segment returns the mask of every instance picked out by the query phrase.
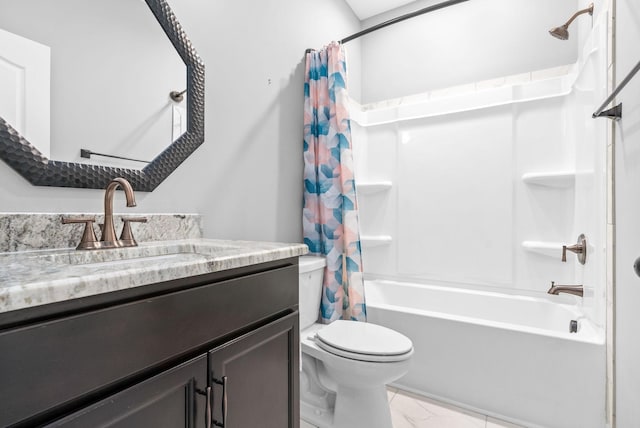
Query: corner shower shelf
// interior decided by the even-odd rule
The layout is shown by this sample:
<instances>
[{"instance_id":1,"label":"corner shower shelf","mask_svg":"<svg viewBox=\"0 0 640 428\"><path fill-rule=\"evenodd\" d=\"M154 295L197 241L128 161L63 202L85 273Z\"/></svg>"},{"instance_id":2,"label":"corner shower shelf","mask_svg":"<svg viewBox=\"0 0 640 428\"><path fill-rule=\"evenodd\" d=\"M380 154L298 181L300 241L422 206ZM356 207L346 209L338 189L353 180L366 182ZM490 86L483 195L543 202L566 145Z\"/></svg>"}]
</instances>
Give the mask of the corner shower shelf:
<instances>
[{"instance_id":1,"label":"corner shower shelf","mask_svg":"<svg viewBox=\"0 0 640 428\"><path fill-rule=\"evenodd\" d=\"M564 188L570 187L574 185L576 175L575 171L558 171L556 172L526 173L522 177L523 182L527 184L549 187Z\"/></svg>"},{"instance_id":2,"label":"corner shower shelf","mask_svg":"<svg viewBox=\"0 0 640 428\"><path fill-rule=\"evenodd\" d=\"M374 182L363 182L357 184L357 189L361 194L365 194L367 195L381 192L389 190L392 188L392 181L376 181Z\"/></svg>"},{"instance_id":3,"label":"corner shower shelf","mask_svg":"<svg viewBox=\"0 0 640 428\"><path fill-rule=\"evenodd\" d=\"M388 235L362 235L360 238L361 245L365 247L376 247L390 245L392 241L392 237Z\"/></svg>"},{"instance_id":4,"label":"corner shower shelf","mask_svg":"<svg viewBox=\"0 0 640 428\"><path fill-rule=\"evenodd\" d=\"M538 241L523 241L521 245L523 249L529 252L540 254L546 256L560 259L562 254L562 246L567 244L558 242Z\"/></svg>"}]
</instances>

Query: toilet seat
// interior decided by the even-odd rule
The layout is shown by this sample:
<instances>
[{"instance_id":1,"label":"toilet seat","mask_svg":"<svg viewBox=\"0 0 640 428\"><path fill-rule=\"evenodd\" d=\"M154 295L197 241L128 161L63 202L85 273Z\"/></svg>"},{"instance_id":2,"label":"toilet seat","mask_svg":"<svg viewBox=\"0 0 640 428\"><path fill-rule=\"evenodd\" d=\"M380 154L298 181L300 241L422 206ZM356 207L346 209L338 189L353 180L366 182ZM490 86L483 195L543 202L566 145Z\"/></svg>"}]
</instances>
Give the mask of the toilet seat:
<instances>
[{"instance_id":1,"label":"toilet seat","mask_svg":"<svg viewBox=\"0 0 640 428\"><path fill-rule=\"evenodd\" d=\"M386 327L368 323L342 320L338 320L316 331L315 341L319 348L339 356L356 360L372 362L393 362L407 360L413 353L413 346L411 340L399 333Z\"/></svg>"}]
</instances>

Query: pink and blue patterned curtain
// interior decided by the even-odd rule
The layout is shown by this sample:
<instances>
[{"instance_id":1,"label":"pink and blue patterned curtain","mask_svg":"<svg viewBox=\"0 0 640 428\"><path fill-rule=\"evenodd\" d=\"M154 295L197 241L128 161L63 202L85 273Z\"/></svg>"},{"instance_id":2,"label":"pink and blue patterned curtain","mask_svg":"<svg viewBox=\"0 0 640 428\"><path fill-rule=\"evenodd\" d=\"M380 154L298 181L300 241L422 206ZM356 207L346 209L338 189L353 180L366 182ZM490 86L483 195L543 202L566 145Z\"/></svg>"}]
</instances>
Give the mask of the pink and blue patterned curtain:
<instances>
[{"instance_id":1,"label":"pink and blue patterned curtain","mask_svg":"<svg viewBox=\"0 0 640 428\"><path fill-rule=\"evenodd\" d=\"M309 52L306 56L304 118L304 199L303 218L304 240L313 255L325 255L327 263L325 270L320 315L323 323L329 323L338 319L366 321L366 314L358 218L358 211L351 140L351 130L347 102L345 53L341 45L334 42L323 50Z\"/></svg>"}]
</instances>

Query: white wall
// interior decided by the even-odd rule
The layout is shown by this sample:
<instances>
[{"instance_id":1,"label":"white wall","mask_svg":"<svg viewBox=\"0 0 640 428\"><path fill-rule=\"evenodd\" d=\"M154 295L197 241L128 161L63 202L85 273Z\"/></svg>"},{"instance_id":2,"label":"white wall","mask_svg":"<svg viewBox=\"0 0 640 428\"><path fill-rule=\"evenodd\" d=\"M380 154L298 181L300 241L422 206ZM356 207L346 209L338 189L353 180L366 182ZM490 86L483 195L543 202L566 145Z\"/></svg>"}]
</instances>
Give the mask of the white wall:
<instances>
[{"instance_id":1,"label":"white wall","mask_svg":"<svg viewBox=\"0 0 640 428\"><path fill-rule=\"evenodd\" d=\"M615 321L616 407L617 427L622 428L638 426L640 419L640 340L638 340L638 306L640 302L640 279L633 272L634 261L640 254L640 74L636 76L618 96L617 101L623 103L623 118L615 125L615 227L615 303ZM616 81L620 82L640 59L637 42L640 38L640 4L635 0L616 0Z\"/></svg>"},{"instance_id":2,"label":"white wall","mask_svg":"<svg viewBox=\"0 0 640 428\"><path fill-rule=\"evenodd\" d=\"M261 240L301 241L303 61L305 48L317 48L359 30L359 22L343 0L284 0L254 1L168 0L205 64L206 72L205 143L152 193L139 193L137 212L194 212L203 214L206 237ZM33 187L4 163L0 163L0 211L69 212L102 212L103 199L101 190ZM358 42L349 46L350 74L359 75ZM116 211L125 211L123 198L116 196ZM352 79L351 90L357 96L359 79Z\"/></svg>"},{"instance_id":3,"label":"white wall","mask_svg":"<svg viewBox=\"0 0 640 428\"><path fill-rule=\"evenodd\" d=\"M570 40L561 42L548 34L549 29L564 24L573 13L587 4L587 0L558 1L554 0L472 0L385 28L362 38L363 76L363 104L456 85L553 67L576 62L579 36L578 27L589 23L589 17L582 16L570 26ZM366 20L364 28L409 12L440 2L439 0L420 0L411 4Z\"/></svg>"}]
</instances>

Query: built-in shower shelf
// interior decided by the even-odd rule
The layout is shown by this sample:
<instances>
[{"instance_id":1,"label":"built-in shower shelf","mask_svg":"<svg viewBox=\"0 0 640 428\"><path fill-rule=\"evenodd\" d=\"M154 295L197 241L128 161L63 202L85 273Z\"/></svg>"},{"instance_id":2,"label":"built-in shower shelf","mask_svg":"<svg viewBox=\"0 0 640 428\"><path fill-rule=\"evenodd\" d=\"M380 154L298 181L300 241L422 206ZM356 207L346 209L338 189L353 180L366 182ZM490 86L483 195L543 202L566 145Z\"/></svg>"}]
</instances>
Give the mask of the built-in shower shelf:
<instances>
[{"instance_id":1,"label":"built-in shower shelf","mask_svg":"<svg viewBox=\"0 0 640 428\"><path fill-rule=\"evenodd\" d=\"M576 175L575 171L558 171L556 172L550 172L528 173L524 174L522 177L523 182L527 184L550 187L561 188L566 188L574 185Z\"/></svg>"},{"instance_id":2,"label":"built-in shower shelf","mask_svg":"<svg viewBox=\"0 0 640 428\"><path fill-rule=\"evenodd\" d=\"M392 241L392 237L388 235L361 235L360 239L362 246L367 247L374 247L385 246L390 245Z\"/></svg>"},{"instance_id":3,"label":"built-in shower shelf","mask_svg":"<svg viewBox=\"0 0 640 428\"><path fill-rule=\"evenodd\" d=\"M540 254L546 256L560 259L562 255L562 245L567 245L559 242L539 241L522 241L522 248L529 252Z\"/></svg>"},{"instance_id":4,"label":"built-in shower shelf","mask_svg":"<svg viewBox=\"0 0 640 428\"><path fill-rule=\"evenodd\" d=\"M360 194L365 194L365 195L378 193L390 190L392 187L392 181L377 181L375 182L362 182L357 184L357 189Z\"/></svg>"}]
</instances>

